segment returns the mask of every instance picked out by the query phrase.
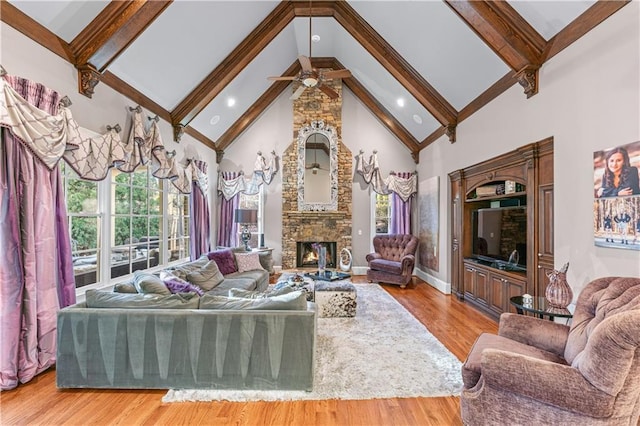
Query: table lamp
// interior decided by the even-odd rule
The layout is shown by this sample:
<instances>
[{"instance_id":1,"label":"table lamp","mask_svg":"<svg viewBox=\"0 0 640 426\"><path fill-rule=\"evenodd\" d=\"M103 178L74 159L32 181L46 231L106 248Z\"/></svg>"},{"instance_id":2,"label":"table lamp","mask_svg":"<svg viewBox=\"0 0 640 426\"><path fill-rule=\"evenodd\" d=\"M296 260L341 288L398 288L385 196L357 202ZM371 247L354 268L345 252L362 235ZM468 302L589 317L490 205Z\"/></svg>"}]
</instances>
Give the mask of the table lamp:
<instances>
[{"instance_id":1,"label":"table lamp","mask_svg":"<svg viewBox=\"0 0 640 426\"><path fill-rule=\"evenodd\" d=\"M244 245L245 251L250 251L249 242L251 238L251 234L249 231L249 225L256 224L257 222L257 210L251 209L235 209L235 222L241 225L241 239Z\"/></svg>"}]
</instances>

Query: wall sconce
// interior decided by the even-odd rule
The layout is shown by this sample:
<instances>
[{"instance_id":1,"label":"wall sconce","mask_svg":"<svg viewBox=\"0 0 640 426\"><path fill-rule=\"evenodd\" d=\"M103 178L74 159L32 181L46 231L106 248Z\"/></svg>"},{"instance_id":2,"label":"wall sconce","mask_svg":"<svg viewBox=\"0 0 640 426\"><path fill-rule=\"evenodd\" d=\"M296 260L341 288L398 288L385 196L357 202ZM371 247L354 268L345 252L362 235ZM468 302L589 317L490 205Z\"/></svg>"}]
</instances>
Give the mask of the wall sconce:
<instances>
[{"instance_id":1,"label":"wall sconce","mask_svg":"<svg viewBox=\"0 0 640 426\"><path fill-rule=\"evenodd\" d=\"M258 211L253 209L235 209L235 222L241 225L241 239L244 245L245 251L250 251L249 242L251 238L251 234L249 231L249 225L256 224Z\"/></svg>"}]
</instances>

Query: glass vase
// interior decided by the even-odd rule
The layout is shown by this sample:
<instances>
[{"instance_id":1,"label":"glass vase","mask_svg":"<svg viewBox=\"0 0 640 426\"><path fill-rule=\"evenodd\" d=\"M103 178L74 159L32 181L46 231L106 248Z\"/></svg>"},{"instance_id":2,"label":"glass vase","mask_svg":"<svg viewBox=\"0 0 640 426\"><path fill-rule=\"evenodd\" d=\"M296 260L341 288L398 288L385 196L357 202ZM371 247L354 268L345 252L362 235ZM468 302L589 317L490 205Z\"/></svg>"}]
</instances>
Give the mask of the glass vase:
<instances>
[{"instance_id":1,"label":"glass vase","mask_svg":"<svg viewBox=\"0 0 640 426\"><path fill-rule=\"evenodd\" d=\"M571 289L566 280L566 272L554 270L554 271L548 274L549 282L545 291L545 297L551 307L565 309L571 302L573 298L573 294Z\"/></svg>"},{"instance_id":2,"label":"glass vase","mask_svg":"<svg viewBox=\"0 0 640 426\"><path fill-rule=\"evenodd\" d=\"M318 274L320 275L324 275L326 267L326 247L320 247L318 250Z\"/></svg>"}]
</instances>

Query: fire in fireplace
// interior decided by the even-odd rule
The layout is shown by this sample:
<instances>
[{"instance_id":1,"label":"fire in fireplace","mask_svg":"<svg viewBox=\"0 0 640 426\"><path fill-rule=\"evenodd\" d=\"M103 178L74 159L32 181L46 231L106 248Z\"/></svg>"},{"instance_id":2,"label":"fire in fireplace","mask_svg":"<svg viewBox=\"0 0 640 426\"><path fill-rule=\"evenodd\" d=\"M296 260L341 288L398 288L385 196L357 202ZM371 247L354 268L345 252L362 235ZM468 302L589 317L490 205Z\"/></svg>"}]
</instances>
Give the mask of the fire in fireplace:
<instances>
[{"instance_id":1,"label":"fire in fireplace","mask_svg":"<svg viewBox=\"0 0 640 426\"><path fill-rule=\"evenodd\" d=\"M337 256L336 252L337 242L296 242L296 267L318 267L318 255L313 248L313 244L317 244L326 247L326 268L336 268L337 262Z\"/></svg>"}]
</instances>

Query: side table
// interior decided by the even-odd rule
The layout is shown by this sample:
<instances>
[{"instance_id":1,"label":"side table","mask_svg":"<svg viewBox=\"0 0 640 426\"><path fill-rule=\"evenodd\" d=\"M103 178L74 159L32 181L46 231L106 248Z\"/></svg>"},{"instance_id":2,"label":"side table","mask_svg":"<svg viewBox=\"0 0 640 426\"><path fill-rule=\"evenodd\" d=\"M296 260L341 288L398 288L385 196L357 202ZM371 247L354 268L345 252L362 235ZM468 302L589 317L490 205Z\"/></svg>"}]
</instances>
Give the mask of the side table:
<instances>
[{"instance_id":1,"label":"side table","mask_svg":"<svg viewBox=\"0 0 640 426\"><path fill-rule=\"evenodd\" d=\"M522 296L515 296L510 298L510 303L516 308L516 312L522 316L526 311L534 314L540 318L549 317L549 320L553 321L555 317L568 318L572 318L572 313L565 308L558 308L550 306L545 297L534 297L531 303L525 303Z\"/></svg>"}]
</instances>

